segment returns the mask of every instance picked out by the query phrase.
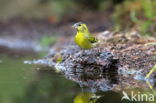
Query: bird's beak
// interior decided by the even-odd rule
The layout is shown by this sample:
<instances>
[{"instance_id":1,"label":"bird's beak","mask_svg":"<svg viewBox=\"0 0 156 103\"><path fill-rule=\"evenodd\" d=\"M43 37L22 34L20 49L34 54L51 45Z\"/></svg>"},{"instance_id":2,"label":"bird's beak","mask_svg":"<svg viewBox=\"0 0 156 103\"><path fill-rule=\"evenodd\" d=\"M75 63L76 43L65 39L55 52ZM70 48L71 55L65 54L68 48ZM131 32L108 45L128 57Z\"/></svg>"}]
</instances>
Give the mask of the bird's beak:
<instances>
[{"instance_id":1,"label":"bird's beak","mask_svg":"<svg viewBox=\"0 0 156 103\"><path fill-rule=\"evenodd\" d=\"M73 25L72 26L72 27L77 29L79 27L77 26L79 25L75 24Z\"/></svg>"},{"instance_id":2,"label":"bird's beak","mask_svg":"<svg viewBox=\"0 0 156 103\"><path fill-rule=\"evenodd\" d=\"M77 22L79 23L75 23L72 27L77 29L81 23L82 22Z\"/></svg>"}]
</instances>

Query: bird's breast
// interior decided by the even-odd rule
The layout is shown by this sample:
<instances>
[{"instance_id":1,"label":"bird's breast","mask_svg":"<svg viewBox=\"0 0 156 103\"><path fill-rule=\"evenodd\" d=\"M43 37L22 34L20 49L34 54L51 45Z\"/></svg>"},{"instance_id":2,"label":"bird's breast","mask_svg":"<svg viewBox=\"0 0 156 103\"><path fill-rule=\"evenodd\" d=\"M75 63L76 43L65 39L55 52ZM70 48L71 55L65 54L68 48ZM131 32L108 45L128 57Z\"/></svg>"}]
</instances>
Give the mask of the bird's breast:
<instances>
[{"instance_id":1,"label":"bird's breast","mask_svg":"<svg viewBox=\"0 0 156 103\"><path fill-rule=\"evenodd\" d=\"M90 49L91 48L91 44L88 40L83 34L79 33L75 36L75 43L80 47L84 49Z\"/></svg>"}]
</instances>

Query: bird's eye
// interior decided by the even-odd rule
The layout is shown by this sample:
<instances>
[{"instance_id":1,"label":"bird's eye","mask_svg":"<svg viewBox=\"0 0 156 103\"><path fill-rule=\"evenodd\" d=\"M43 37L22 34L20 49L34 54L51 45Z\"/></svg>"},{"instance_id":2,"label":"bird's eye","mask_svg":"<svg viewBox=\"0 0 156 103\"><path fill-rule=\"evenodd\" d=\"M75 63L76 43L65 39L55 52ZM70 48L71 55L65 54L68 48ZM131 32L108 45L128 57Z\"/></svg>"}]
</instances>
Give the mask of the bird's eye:
<instances>
[{"instance_id":1,"label":"bird's eye","mask_svg":"<svg viewBox=\"0 0 156 103\"><path fill-rule=\"evenodd\" d=\"M81 26L81 24L78 24L78 26Z\"/></svg>"}]
</instances>

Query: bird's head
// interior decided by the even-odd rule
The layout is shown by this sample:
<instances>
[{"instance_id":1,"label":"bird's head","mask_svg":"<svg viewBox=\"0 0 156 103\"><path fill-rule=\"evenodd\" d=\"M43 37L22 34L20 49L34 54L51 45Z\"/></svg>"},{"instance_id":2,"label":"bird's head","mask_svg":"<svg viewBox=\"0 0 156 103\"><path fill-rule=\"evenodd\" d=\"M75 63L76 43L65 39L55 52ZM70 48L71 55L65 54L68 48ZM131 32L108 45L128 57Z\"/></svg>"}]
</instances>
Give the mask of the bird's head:
<instances>
[{"instance_id":1,"label":"bird's head","mask_svg":"<svg viewBox=\"0 0 156 103\"><path fill-rule=\"evenodd\" d=\"M82 22L77 22L79 23L75 23L72 27L76 29L77 29L78 32L89 32L87 27L86 24L85 24Z\"/></svg>"}]
</instances>

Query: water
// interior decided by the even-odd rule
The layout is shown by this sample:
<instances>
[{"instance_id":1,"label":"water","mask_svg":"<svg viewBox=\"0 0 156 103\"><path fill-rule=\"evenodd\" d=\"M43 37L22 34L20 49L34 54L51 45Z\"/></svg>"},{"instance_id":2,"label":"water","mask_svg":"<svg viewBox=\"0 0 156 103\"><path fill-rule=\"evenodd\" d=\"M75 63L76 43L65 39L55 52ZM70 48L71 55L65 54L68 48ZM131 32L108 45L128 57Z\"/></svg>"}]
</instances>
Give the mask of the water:
<instances>
[{"instance_id":1,"label":"water","mask_svg":"<svg viewBox=\"0 0 156 103\"><path fill-rule=\"evenodd\" d=\"M90 88L82 88L76 83L72 81L67 79L62 75L58 73L55 72L54 68L51 68L47 66L37 64L25 64L24 61L30 60L30 61L35 59L37 60L47 55L47 53L36 53L36 55L31 54L17 54L19 53L23 53L23 51L18 51L20 52L15 53L8 54L4 53L0 55L0 103L74 103L94 103L92 102L99 103L155 103L155 98L154 96L154 101L149 101L151 100L150 95L154 95L153 91L152 91L148 89L137 89L132 88L128 90L124 90L124 88L120 91L100 91L95 93L91 93ZM130 71L126 73L128 74L135 73L135 71ZM127 98L122 100L122 98L126 95L128 96L129 100ZM142 100L142 95L145 95L142 102L138 100ZM135 96L135 99L132 99L133 96ZM144 82L141 77L141 79L136 79L141 80Z\"/></svg>"},{"instance_id":2,"label":"water","mask_svg":"<svg viewBox=\"0 0 156 103\"><path fill-rule=\"evenodd\" d=\"M71 81L66 79L62 76L55 73L51 68L40 66L28 65L23 63L24 60L29 59L33 59L30 57L19 57L19 58L1 55L0 58L0 103L48 103L72 103L72 98L80 88L79 88L77 84Z\"/></svg>"}]
</instances>

